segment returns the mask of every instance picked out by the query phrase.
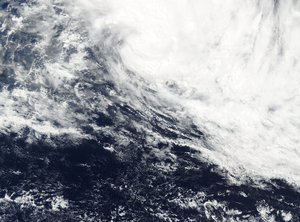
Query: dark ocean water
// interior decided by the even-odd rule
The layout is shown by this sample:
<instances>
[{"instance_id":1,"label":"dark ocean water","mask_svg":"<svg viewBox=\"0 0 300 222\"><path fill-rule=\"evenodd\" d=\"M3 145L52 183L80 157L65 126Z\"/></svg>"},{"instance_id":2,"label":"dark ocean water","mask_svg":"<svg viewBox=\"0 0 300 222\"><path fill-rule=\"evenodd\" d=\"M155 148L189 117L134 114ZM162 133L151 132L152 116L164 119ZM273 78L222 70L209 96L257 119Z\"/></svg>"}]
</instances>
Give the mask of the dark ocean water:
<instances>
[{"instance_id":1,"label":"dark ocean water","mask_svg":"<svg viewBox=\"0 0 300 222\"><path fill-rule=\"evenodd\" d=\"M123 99L124 93L110 73L106 60L105 49L93 45L84 48L86 53L84 59L90 64L89 68L75 71L79 77L58 88L53 88L46 80L36 81L38 72L31 76L30 70L34 67L39 71L46 69L45 60L54 61L57 55L63 55L66 64L72 55L77 53L76 46L61 50L58 38L65 30L65 23L53 25L52 30L56 35L52 36L49 44L44 51L34 46L45 37L29 25L36 26L38 22L36 17L27 20L28 27L16 28L16 18L24 17L23 4L31 5L29 9L34 10L36 2L32 1L13 1L1 1L0 29L1 57L0 91L12 95L15 90L22 89L39 94L46 93L53 103L43 104L54 112L54 117L42 116L36 119L42 123L49 121L54 126L60 129L64 127L57 112L57 122L55 117L56 101L67 101L71 118L66 120L75 124L82 134L90 136L79 139L65 133L53 135L39 133L30 126L16 128L12 125L1 127L0 136L0 221L6 222L37 221L155 221L300 221L300 194L283 180L253 181L239 185L230 183L226 175L218 167L203 160L201 153L185 145L176 144L174 140L179 138L191 140L196 138L205 144L207 136L190 121L185 128L178 125L179 120L167 114L167 107L160 106L161 113L146 99L141 103L150 108L145 113ZM13 112L19 113L25 118L31 118L34 111L29 102L9 95L0 110L0 118L8 118L7 114L5 105L15 101ZM148 131L136 127L138 122L167 140L155 142L149 141ZM52 5L57 15L63 12L63 5ZM28 79L19 79L20 75L29 75ZM101 101L107 101L106 105L96 106ZM156 94L150 90L145 90L150 94ZM78 118L82 115L87 119ZM37 96L37 101L42 97Z\"/></svg>"}]
</instances>

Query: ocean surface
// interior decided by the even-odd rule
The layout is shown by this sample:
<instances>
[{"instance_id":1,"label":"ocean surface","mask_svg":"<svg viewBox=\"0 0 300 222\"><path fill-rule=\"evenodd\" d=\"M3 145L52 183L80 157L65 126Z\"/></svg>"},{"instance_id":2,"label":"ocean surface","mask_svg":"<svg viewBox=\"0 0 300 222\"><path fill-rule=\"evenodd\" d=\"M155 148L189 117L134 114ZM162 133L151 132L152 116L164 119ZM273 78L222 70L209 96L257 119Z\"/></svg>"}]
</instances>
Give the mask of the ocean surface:
<instances>
[{"instance_id":1,"label":"ocean surface","mask_svg":"<svg viewBox=\"0 0 300 222\"><path fill-rule=\"evenodd\" d=\"M0 0L0 222L89 222L104 221L179 222L183 221L226 222L275 222L300 221L300 16L300 1L294 0L94 0Z\"/></svg>"}]
</instances>

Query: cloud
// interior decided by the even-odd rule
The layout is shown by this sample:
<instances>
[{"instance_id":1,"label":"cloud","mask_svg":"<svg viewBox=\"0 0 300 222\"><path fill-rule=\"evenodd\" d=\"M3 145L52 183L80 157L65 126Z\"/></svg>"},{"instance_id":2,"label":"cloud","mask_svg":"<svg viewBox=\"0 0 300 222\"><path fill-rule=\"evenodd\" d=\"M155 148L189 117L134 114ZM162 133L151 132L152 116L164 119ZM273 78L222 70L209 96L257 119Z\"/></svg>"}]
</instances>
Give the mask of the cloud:
<instances>
[{"instance_id":1,"label":"cloud","mask_svg":"<svg viewBox=\"0 0 300 222\"><path fill-rule=\"evenodd\" d=\"M224 2L214 1L123 1L119 0L107 1L96 0L83 5L80 0L77 7L84 12L91 12L85 18L90 26L90 32L93 39L105 27L119 33L122 38L122 44L118 49L125 67L144 79L158 94L157 100L168 100L171 104L183 107L184 115L191 116L201 129L208 134L213 148L209 150L199 144L199 148L211 161L241 177L249 175L270 178L282 178L292 182L300 183L299 165L300 161L299 145L300 121L299 73L300 69L299 62L300 45L298 40L300 36L299 21L299 8L295 1L280 2L276 4L272 1L238 1L232 0ZM120 79L125 78L122 70L117 71ZM98 12L105 4L105 13ZM174 116L179 115L182 110L173 112ZM135 94L132 90L129 94Z\"/></svg>"},{"instance_id":2,"label":"cloud","mask_svg":"<svg viewBox=\"0 0 300 222\"><path fill-rule=\"evenodd\" d=\"M88 79L83 75L83 70L100 70L104 62L109 72L109 77L102 73L97 76L98 81L109 79L115 83L122 95L120 99L147 115L153 111L168 114L179 120L176 127L179 131L188 127L184 120L188 117L207 135L209 147L192 138L193 147L200 150L207 159L241 179L250 175L252 177L281 178L293 183L300 184L300 158L299 145L300 121L299 72L300 44L298 40L300 36L299 20L300 16L299 3L290 0L276 4L271 0L255 1L249 0L243 1L231 0L227 1L181 0L149 1L120 0L56 1L35 3L21 8L21 17L11 17L6 26L10 28L6 36L8 40L12 35L27 29L34 33L39 41L31 45L31 53L37 52L36 60L27 62L30 68L23 67L25 61L12 59L6 62L6 67L14 67L13 81L15 81L14 89L3 87L1 91L0 111L2 118L0 124L0 132L17 131L26 125L38 133L82 135L81 124L91 124L90 114L94 108L86 101L97 93L87 93L90 97L81 96L74 86L80 84L87 86ZM86 48L99 47L93 61L85 59L88 55ZM18 47L8 41L6 46L16 54ZM97 97L95 104L102 102L105 111L105 99ZM89 109L90 113L76 112L78 108ZM152 134L163 139L156 131Z\"/></svg>"}]
</instances>

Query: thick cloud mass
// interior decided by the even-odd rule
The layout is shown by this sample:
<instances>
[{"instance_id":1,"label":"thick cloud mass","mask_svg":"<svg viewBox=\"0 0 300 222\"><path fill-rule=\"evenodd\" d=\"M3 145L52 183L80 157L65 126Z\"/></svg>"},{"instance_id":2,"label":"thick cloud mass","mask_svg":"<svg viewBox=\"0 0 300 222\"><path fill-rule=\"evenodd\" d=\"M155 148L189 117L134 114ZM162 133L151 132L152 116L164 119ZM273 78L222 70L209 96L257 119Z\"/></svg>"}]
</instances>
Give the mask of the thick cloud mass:
<instances>
[{"instance_id":1,"label":"thick cloud mass","mask_svg":"<svg viewBox=\"0 0 300 222\"><path fill-rule=\"evenodd\" d=\"M190 115L197 124L209 136L210 150L195 143L195 149L201 149L209 160L242 177L246 175L283 178L293 183L300 184L300 155L299 151L300 117L299 77L300 39L300 7L298 1L287 1L283 2L266 0L260 1L241 1L233 0L221 2L216 1L141 1L95 1L75 1L73 11L82 15L89 26L89 33L94 42L100 39L104 29L108 29L122 41L118 49L125 67L142 77L160 97L170 101L170 105L179 105L182 109L174 111L174 115ZM123 69L115 71L118 81L124 81ZM131 89L128 93L135 94L135 90Z\"/></svg>"}]
</instances>

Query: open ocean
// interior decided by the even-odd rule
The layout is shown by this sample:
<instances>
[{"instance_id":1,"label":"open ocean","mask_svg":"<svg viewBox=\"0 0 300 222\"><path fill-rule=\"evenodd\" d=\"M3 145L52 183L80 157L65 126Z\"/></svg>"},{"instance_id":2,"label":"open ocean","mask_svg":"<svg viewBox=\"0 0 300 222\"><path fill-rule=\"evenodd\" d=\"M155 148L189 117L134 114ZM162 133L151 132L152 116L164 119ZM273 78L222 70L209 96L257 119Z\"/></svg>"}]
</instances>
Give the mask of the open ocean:
<instances>
[{"instance_id":1,"label":"open ocean","mask_svg":"<svg viewBox=\"0 0 300 222\"><path fill-rule=\"evenodd\" d=\"M0 222L117 222L121 221L158 222L249 222L300 222L300 0L49 0L0 0Z\"/></svg>"}]
</instances>

